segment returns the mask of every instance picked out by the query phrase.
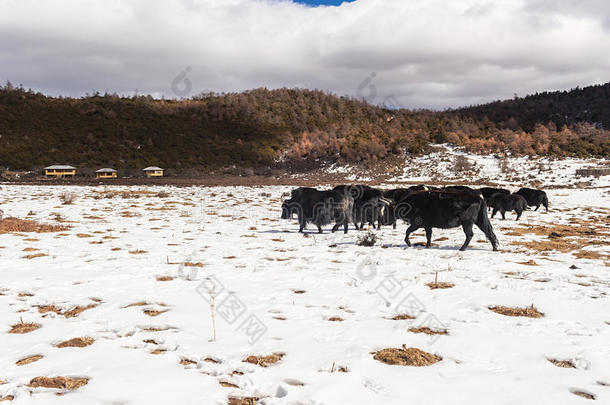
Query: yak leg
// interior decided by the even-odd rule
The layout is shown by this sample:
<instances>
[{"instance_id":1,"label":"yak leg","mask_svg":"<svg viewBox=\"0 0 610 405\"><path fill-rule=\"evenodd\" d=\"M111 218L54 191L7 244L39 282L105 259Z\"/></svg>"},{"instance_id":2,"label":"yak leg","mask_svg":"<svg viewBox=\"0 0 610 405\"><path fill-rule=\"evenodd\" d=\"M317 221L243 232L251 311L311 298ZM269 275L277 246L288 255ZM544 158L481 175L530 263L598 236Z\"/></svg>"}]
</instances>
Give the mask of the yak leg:
<instances>
[{"instance_id":1,"label":"yak leg","mask_svg":"<svg viewBox=\"0 0 610 405\"><path fill-rule=\"evenodd\" d=\"M495 207L494 206L492 213L491 218L494 218L495 215L498 211L499 210Z\"/></svg>"},{"instance_id":2,"label":"yak leg","mask_svg":"<svg viewBox=\"0 0 610 405\"><path fill-rule=\"evenodd\" d=\"M299 218L299 225L300 225L299 229L299 233L302 233L303 231L306 227L306 220L305 222L304 218Z\"/></svg>"},{"instance_id":3,"label":"yak leg","mask_svg":"<svg viewBox=\"0 0 610 405\"><path fill-rule=\"evenodd\" d=\"M397 221L394 221L393 224L393 229L396 229L397 225Z\"/></svg>"},{"instance_id":4,"label":"yak leg","mask_svg":"<svg viewBox=\"0 0 610 405\"><path fill-rule=\"evenodd\" d=\"M506 219L505 216L505 212L507 212L503 209L501 209L500 212L502 216L503 221L504 220Z\"/></svg>"},{"instance_id":5,"label":"yak leg","mask_svg":"<svg viewBox=\"0 0 610 405\"><path fill-rule=\"evenodd\" d=\"M337 231L341 224L341 222L337 222L333 227L331 231L333 233Z\"/></svg>"},{"instance_id":6,"label":"yak leg","mask_svg":"<svg viewBox=\"0 0 610 405\"><path fill-rule=\"evenodd\" d=\"M320 234L324 233L323 232L321 227L318 223L317 226L319 235Z\"/></svg>"},{"instance_id":7,"label":"yak leg","mask_svg":"<svg viewBox=\"0 0 610 405\"><path fill-rule=\"evenodd\" d=\"M432 228L425 228L426 237L427 241L426 244L426 248L430 248L431 246Z\"/></svg>"},{"instance_id":8,"label":"yak leg","mask_svg":"<svg viewBox=\"0 0 610 405\"><path fill-rule=\"evenodd\" d=\"M471 222L465 222L461 224L466 235L466 239L464 243L460 249L458 250L462 251L465 251L469 244L474 234L473 229L473 223Z\"/></svg>"},{"instance_id":9,"label":"yak leg","mask_svg":"<svg viewBox=\"0 0 610 405\"><path fill-rule=\"evenodd\" d=\"M406 232L405 239L405 243L406 243L409 248L411 245L409 238L410 234L420 228L418 227L420 226L413 224L411 224L407 230Z\"/></svg>"},{"instance_id":10,"label":"yak leg","mask_svg":"<svg viewBox=\"0 0 610 405\"><path fill-rule=\"evenodd\" d=\"M521 215L522 215L522 211L521 210L517 210L519 211L516 211L517 215L516 220L517 221L519 220Z\"/></svg>"},{"instance_id":11,"label":"yak leg","mask_svg":"<svg viewBox=\"0 0 610 405\"><path fill-rule=\"evenodd\" d=\"M535 209L536 212L539 208L541 206L539 205L541 204L538 204Z\"/></svg>"}]
</instances>

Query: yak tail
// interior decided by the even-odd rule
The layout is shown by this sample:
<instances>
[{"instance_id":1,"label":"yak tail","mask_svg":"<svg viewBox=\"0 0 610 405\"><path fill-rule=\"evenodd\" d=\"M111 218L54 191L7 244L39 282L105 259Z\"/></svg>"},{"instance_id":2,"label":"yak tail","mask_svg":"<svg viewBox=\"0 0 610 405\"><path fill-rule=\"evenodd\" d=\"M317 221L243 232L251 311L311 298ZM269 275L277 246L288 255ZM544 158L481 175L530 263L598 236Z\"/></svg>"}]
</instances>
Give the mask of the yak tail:
<instances>
[{"instance_id":1,"label":"yak tail","mask_svg":"<svg viewBox=\"0 0 610 405\"><path fill-rule=\"evenodd\" d=\"M493 246L493 250L497 250L497 247L499 243L492 226L489 220L487 213L487 207L486 203L482 200L480 209L478 215L476 225L483 231L487 238Z\"/></svg>"}]
</instances>

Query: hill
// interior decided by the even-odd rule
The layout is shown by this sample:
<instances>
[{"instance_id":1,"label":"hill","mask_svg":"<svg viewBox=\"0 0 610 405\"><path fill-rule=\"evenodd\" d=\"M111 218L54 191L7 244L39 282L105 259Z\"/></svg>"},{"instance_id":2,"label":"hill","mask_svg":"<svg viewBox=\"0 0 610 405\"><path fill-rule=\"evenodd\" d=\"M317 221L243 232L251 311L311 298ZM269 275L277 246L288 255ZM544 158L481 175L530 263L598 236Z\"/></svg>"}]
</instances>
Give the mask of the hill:
<instances>
[{"instance_id":1,"label":"hill","mask_svg":"<svg viewBox=\"0 0 610 405\"><path fill-rule=\"evenodd\" d=\"M286 167L294 171L319 166L321 162L369 162L404 153L424 153L430 143L452 143L476 152L500 152L508 150L516 154L603 156L610 154L609 132L604 129L607 116L606 104L596 98L599 91L608 91L608 84L583 96L584 89L564 94L549 93L549 98L538 95L528 98L445 112L398 110L389 110L354 99L306 89L257 89L240 93L203 94L188 100L158 100L149 96L129 97L95 94L80 98L53 98L8 84L0 89L0 166L15 169L35 169L54 163L69 163L86 169L109 166L128 171L152 164L182 172L208 172L228 167L249 168ZM554 114L568 110L574 113L565 123L553 120ZM555 111L546 100L561 98L561 109ZM582 108L594 92L595 100L585 115Z\"/></svg>"}]
</instances>

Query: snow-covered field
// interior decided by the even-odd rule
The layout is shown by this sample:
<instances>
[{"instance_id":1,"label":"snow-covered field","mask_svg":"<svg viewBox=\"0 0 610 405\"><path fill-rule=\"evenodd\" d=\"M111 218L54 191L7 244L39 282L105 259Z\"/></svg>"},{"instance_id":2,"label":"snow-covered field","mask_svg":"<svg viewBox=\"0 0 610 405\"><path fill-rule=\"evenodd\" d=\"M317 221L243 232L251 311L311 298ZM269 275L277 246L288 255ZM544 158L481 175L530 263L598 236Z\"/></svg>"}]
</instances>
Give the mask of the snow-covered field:
<instances>
[{"instance_id":1,"label":"snow-covered field","mask_svg":"<svg viewBox=\"0 0 610 405\"><path fill-rule=\"evenodd\" d=\"M549 190L550 212L526 211L518 224L513 213L492 221L501 243L501 252L493 252L478 228L468 251L456 251L465 238L461 229L433 231L433 249L404 246L405 225L375 231L379 239L374 247L356 246L357 232L300 235L295 221L279 221L281 198L290 187L201 188L144 187L65 187L1 185L0 206L4 215L71 227L58 233L0 233L0 397L21 404L226 404L229 398L256 397L262 404L582 404L590 394L600 403L610 403L610 223L609 188ZM390 365L374 360L374 351L404 346L418 348L443 358L435 364L422 367ZM74 390L30 387L33 377L85 377L87 384ZM539 318L511 317L492 312L489 306L533 307L545 315ZM265 367L243 361L250 355L266 355L283 353L281 360ZM81 347L57 347L59 343L78 337L91 337L94 343ZM41 328L22 334L8 333L12 325L37 322ZM588 228L576 236L547 236L561 227ZM72 205L60 204L60 194L73 191L78 197ZM427 326L434 331L446 330L448 335L429 335L408 330ZM432 289L426 285L434 281L453 283L453 288ZM549 359L572 361L574 368L556 367ZM15 362L38 354L42 358L20 366ZM425 241L422 230L412 235L412 243ZM392 320L394 316L407 314L414 319ZM556 242L562 251L549 250Z\"/></svg>"}]
</instances>

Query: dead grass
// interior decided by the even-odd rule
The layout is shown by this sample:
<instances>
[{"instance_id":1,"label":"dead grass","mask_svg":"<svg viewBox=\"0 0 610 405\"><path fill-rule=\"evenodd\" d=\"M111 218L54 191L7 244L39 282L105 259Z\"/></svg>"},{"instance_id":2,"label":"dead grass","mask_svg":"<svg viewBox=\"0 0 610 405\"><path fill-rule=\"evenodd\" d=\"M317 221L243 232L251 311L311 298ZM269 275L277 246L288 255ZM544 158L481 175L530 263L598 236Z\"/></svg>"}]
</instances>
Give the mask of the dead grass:
<instances>
[{"instance_id":1,"label":"dead grass","mask_svg":"<svg viewBox=\"0 0 610 405\"><path fill-rule=\"evenodd\" d=\"M444 330L435 330L428 327L421 327L417 328L409 328L408 331L414 333L423 333L429 335L448 335L448 331L443 329Z\"/></svg>"},{"instance_id":2,"label":"dead grass","mask_svg":"<svg viewBox=\"0 0 610 405\"><path fill-rule=\"evenodd\" d=\"M552 363L554 365L561 368L577 368L571 360L561 360L550 358L548 358L548 361Z\"/></svg>"},{"instance_id":3,"label":"dead grass","mask_svg":"<svg viewBox=\"0 0 610 405\"><path fill-rule=\"evenodd\" d=\"M30 364L39 360L43 358L43 356L41 355L34 355L19 360L15 363L16 365L21 366L25 365Z\"/></svg>"},{"instance_id":4,"label":"dead grass","mask_svg":"<svg viewBox=\"0 0 610 405\"><path fill-rule=\"evenodd\" d=\"M58 389L73 390L77 389L87 384L89 380L88 378L80 377L75 378L59 376L55 377L50 377L40 376L32 379L29 384L28 387L39 388L37 387Z\"/></svg>"},{"instance_id":5,"label":"dead grass","mask_svg":"<svg viewBox=\"0 0 610 405\"><path fill-rule=\"evenodd\" d=\"M344 319L338 316L334 316L327 319L329 320L327 321L340 322L344 321Z\"/></svg>"},{"instance_id":6,"label":"dead grass","mask_svg":"<svg viewBox=\"0 0 610 405\"><path fill-rule=\"evenodd\" d=\"M123 308L127 308L139 306L143 306L150 305L150 303L146 301L140 301L128 305Z\"/></svg>"},{"instance_id":7,"label":"dead grass","mask_svg":"<svg viewBox=\"0 0 610 405\"><path fill-rule=\"evenodd\" d=\"M72 347L76 347L80 348L89 346L93 344L95 340L93 338L89 337L77 337L60 343L56 345L56 347L61 348Z\"/></svg>"},{"instance_id":8,"label":"dead grass","mask_svg":"<svg viewBox=\"0 0 610 405\"><path fill-rule=\"evenodd\" d=\"M543 240L527 241L517 241L511 242L511 245L524 247L530 250L544 254L554 251L565 253L571 253L578 258L597 260L602 259L610 258L610 255L604 254L597 251L587 250L583 250L582 247L587 246L610 246L610 240L607 233L599 225L607 222L606 214L600 216L586 217L571 217L569 225L564 225L548 223L541 225L528 225L524 227L514 228L509 231L506 235L517 236L529 235L546 236Z\"/></svg>"},{"instance_id":9,"label":"dead grass","mask_svg":"<svg viewBox=\"0 0 610 405\"><path fill-rule=\"evenodd\" d=\"M186 267L203 267L204 265L203 263L199 262L194 263L190 262L186 262L182 264Z\"/></svg>"},{"instance_id":10,"label":"dead grass","mask_svg":"<svg viewBox=\"0 0 610 405\"><path fill-rule=\"evenodd\" d=\"M219 381L219 383L222 387L233 388L239 388L239 386L235 384L225 381Z\"/></svg>"},{"instance_id":11,"label":"dead grass","mask_svg":"<svg viewBox=\"0 0 610 405\"><path fill-rule=\"evenodd\" d=\"M90 304L86 306L77 306L63 313L63 315L67 318L71 318L76 317L82 313L83 312L87 310L95 308L98 305L92 304Z\"/></svg>"},{"instance_id":12,"label":"dead grass","mask_svg":"<svg viewBox=\"0 0 610 405\"><path fill-rule=\"evenodd\" d=\"M541 318L545 315L540 312L533 306L522 308L516 307L496 306L492 306L487 308L496 313L507 316L517 317Z\"/></svg>"},{"instance_id":13,"label":"dead grass","mask_svg":"<svg viewBox=\"0 0 610 405\"><path fill-rule=\"evenodd\" d=\"M517 262L517 264L532 266L538 266L537 262L536 262L532 259L529 260L525 262Z\"/></svg>"},{"instance_id":14,"label":"dead grass","mask_svg":"<svg viewBox=\"0 0 610 405\"><path fill-rule=\"evenodd\" d=\"M414 317L408 314L397 314L390 319L395 320L410 320L415 319Z\"/></svg>"},{"instance_id":15,"label":"dead grass","mask_svg":"<svg viewBox=\"0 0 610 405\"><path fill-rule=\"evenodd\" d=\"M453 288L455 285L453 283L445 282L431 282L426 284L430 289L446 289Z\"/></svg>"},{"instance_id":16,"label":"dead grass","mask_svg":"<svg viewBox=\"0 0 610 405\"><path fill-rule=\"evenodd\" d=\"M0 402L5 401L12 401L14 400L14 396L13 395L1 396L0 394Z\"/></svg>"},{"instance_id":17,"label":"dead grass","mask_svg":"<svg viewBox=\"0 0 610 405\"><path fill-rule=\"evenodd\" d=\"M29 333L40 328L41 326L40 324L34 323L25 323L21 322L12 326L10 331L7 333L16 334L22 334Z\"/></svg>"},{"instance_id":18,"label":"dead grass","mask_svg":"<svg viewBox=\"0 0 610 405\"><path fill-rule=\"evenodd\" d=\"M133 250L128 252L131 254L143 254L148 253L147 251L143 250Z\"/></svg>"},{"instance_id":19,"label":"dead grass","mask_svg":"<svg viewBox=\"0 0 610 405\"><path fill-rule=\"evenodd\" d=\"M405 344L401 349L397 348L386 348L374 353L374 359L389 365L416 366L416 367L429 366L442 360L441 357L421 350L417 348L406 348Z\"/></svg>"},{"instance_id":20,"label":"dead grass","mask_svg":"<svg viewBox=\"0 0 610 405\"><path fill-rule=\"evenodd\" d=\"M266 367L271 364L274 364L280 361L284 357L285 353L275 353L265 356L261 356L251 355L245 358L243 362L254 364L262 367Z\"/></svg>"},{"instance_id":21,"label":"dead grass","mask_svg":"<svg viewBox=\"0 0 610 405\"><path fill-rule=\"evenodd\" d=\"M33 259L41 257L44 257L48 255L44 253L34 253L36 254L31 254L23 256L22 258L29 259Z\"/></svg>"},{"instance_id":22,"label":"dead grass","mask_svg":"<svg viewBox=\"0 0 610 405\"><path fill-rule=\"evenodd\" d=\"M70 227L64 226L45 224L30 220L24 220L12 217L8 217L0 220L0 234L18 232L48 233L64 231L70 229Z\"/></svg>"},{"instance_id":23,"label":"dead grass","mask_svg":"<svg viewBox=\"0 0 610 405\"><path fill-rule=\"evenodd\" d=\"M579 396L583 398L591 400L595 400L596 398L596 396L594 394L587 392L579 390L571 390L571 392L575 395Z\"/></svg>"},{"instance_id":24,"label":"dead grass","mask_svg":"<svg viewBox=\"0 0 610 405\"><path fill-rule=\"evenodd\" d=\"M180 364L186 367L186 366L195 365L197 364L197 361L192 360L184 358L180 360L179 364Z\"/></svg>"},{"instance_id":25,"label":"dead grass","mask_svg":"<svg viewBox=\"0 0 610 405\"><path fill-rule=\"evenodd\" d=\"M157 276L156 279L158 281L164 282L169 281L171 281L175 278L171 276Z\"/></svg>"},{"instance_id":26,"label":"dead grass","mask_svg":"<svg viewBox=\"0 0 610 405\"><path fill-rule=\"evenodd\" d=\"M154 317L158 316L163 313L169 311L167 310L158 310L150 309L147 309L143 310L143 313L147 315L147 316Z\"/></svg>"},{"instance_id":27,"label":"dead grass","mask_svg":"<svg viewBox=\"0 0 610 405\"><path fill-rule=\"evenodd\" d=\"M259 399L258 397L229 397L228 400L228 405L255 405Z\"/></svg>"}]
</instances>

